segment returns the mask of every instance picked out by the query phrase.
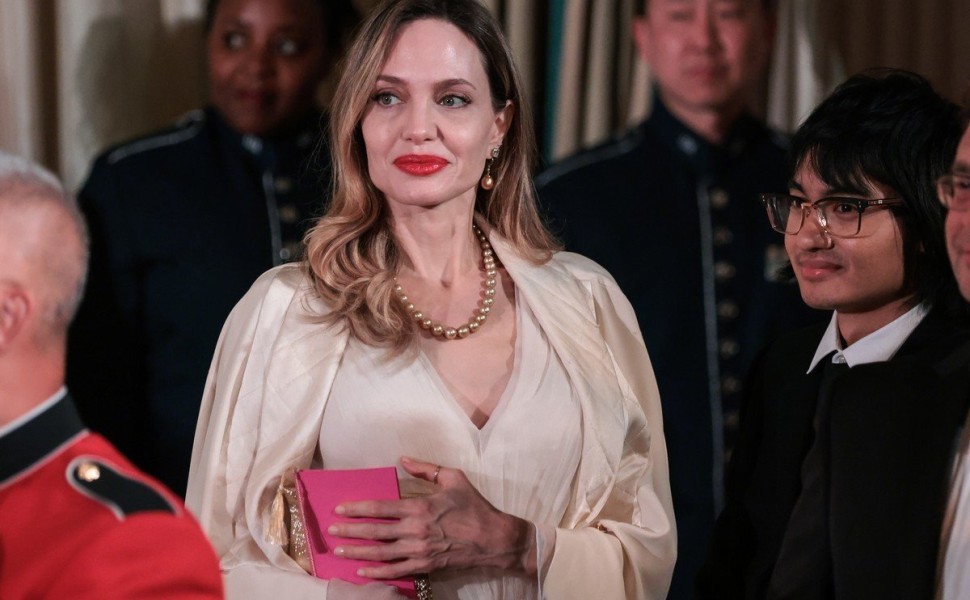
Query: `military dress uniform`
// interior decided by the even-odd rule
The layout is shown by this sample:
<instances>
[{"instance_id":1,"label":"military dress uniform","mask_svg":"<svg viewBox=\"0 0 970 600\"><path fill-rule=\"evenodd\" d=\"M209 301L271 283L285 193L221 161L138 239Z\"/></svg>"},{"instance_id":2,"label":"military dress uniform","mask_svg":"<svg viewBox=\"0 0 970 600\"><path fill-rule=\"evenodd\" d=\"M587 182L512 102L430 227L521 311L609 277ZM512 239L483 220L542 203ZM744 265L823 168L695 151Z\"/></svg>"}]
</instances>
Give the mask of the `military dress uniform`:
<instances>
[{"instance_id":1,"label":"military dress uniform","mask_svg":"<svg viewBox=\"0 0 970 600\"><path fill-rule=\"evenodd\" d=\"M655 96L652 116L625 137L571 158L541 174L536 183L553 231L561 237L567 249L587 256L608 269L633 304L656 373L663 408L672 490L680 544L670 599L692 598L692 579L704 558L712 526L723 501L723 471L738 425L739 404L746 371L761 347L777 333L818 318L801 303L797 287L779 274L787 259L781 236L771 230L757 194L787 190L787 142L748 114L740 117L721 146L712 145L686 127Z\"/></svg>"},{"instance_id":2,"label":"military dress uniform","mask_svg":"<svg viewBox=\"0 0 970 600\"><path fill-rule=\"evenodd\" d=\"M207 600L222 598L222 583L217 557L197 522L171 493L136 469L104 439L85 430L69 397L64 390L21 420L0 431L0 599L110 599Z\"/></svg>"},{"instance_id":3,"label":"military dress uniform","mask_svg":"<svg viewBox=\"0 0 970 600\"><path fill-rule=\"evenodd\" d=\"M143 469L162 480L171 490L184 494L200 399L216 341L228 312L261 273L278 264L300 258L302 236L323 209L330 182L329 150L319 143L322 115L314 112L293 133L273 139L238 134L211 108L191 113L174 128L110 149L97 159L78 198L91 230L91 269L85 297L69 336L68 382L85 423L106 437Z\"/></svg>"}]
</instances>

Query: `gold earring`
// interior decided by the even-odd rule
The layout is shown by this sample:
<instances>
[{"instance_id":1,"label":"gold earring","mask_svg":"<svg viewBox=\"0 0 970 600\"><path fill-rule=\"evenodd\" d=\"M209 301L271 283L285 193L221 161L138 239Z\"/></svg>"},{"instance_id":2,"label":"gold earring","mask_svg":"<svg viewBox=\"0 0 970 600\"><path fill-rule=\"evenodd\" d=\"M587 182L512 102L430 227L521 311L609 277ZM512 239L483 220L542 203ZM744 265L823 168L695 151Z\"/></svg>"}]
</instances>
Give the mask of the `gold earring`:
<instances>
[{"instance_id":1,"label":"gold earring","mask_svg":"<svg viewBox=\"0 0 970 600\"><path fill-rule=\"evenodd\" d=\"M484 190L488 191L493 189L495 185L495 180L491 174L491 169L492 165L499 154L500 147L496 147L491 150L491 155L486 164L485 173L480 181L480 185Z\"/></svg>"}]
</instances>

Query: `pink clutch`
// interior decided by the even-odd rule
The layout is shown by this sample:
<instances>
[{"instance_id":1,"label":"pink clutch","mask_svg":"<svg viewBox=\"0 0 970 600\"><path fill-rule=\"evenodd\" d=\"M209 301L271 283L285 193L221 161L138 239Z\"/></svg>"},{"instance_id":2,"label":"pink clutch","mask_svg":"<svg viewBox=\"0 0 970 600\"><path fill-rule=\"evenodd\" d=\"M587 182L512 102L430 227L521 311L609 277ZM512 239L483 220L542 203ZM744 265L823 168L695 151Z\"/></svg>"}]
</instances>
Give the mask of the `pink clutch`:
<instances>
[{"instance_id":1,"label":"pink clutch","mask_svg":"<svg viewBox=\"0 0 970 600\"><path fill-rule=\"evenodd\" d=\"M396 469L392 467L370 469L342 470L299 470L296 474L296 484L299 504L305 521L307 539L313 573L316 577L326 579L340 579L351 583L362 584L376 581L357 575L358 569L375 563L338 557L331 552L339 545L375 545L383 542L341 538L333 536L326 531L334 522L388 522L380 519L359 519L340 517L334 511L335 507L344 502L362 500L399 499L400 495ZM409 578L394 580L381 580L382 583L396 586L405 596L417 598L414 578Z\"/></svg>"}]
</instances>

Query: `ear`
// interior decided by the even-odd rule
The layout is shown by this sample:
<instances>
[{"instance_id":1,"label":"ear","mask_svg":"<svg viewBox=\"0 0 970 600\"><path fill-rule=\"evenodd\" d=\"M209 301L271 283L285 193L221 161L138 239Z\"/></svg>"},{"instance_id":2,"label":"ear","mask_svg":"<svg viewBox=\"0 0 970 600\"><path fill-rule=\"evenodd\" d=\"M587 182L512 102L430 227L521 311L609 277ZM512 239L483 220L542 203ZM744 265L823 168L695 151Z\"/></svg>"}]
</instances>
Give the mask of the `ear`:
<instances>
[{"instance_id":1,"label":"ear","mask_svg":"<svg viewBox=\"0 0 970 600\"><path fill-rule=\"evenodd\" d=\"M647 15L634 17L631 27L634 43L639 57L650 65L651 59L650 50L650 38L651 34L650 25Z\"/></svg>"},{"instance_id":2,"label":"ear","mask_svg":"<svg viewBox=\"0 0 970 600\"><path fill-rule=\"evenodd\" d=\"M511 124L514 117L514 104L509 100L507 100L505 106L495 113L495 119L493 123L493 134L490 140L490 147L495 147L501 144Z\"/></svg>"},{"instance_id":3,"label":"ear","mask_svg":"<svg viewBox=\"0 0 970 600\"><path fill-rule=\"evenodd\" d=\"M9 347L26 324L32 312L32 302L30 297L23 288L15 284L0 284L0 355Z\"/></svg>"}]
</instances>

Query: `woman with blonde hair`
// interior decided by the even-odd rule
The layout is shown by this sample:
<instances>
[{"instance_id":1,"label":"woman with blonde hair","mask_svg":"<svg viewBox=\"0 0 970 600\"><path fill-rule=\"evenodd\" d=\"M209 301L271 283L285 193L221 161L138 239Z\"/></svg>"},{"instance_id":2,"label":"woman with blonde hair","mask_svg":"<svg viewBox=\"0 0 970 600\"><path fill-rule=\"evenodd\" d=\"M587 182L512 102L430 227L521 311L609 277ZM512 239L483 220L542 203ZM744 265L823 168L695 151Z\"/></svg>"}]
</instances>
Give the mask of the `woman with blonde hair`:
<instances>
[{"instance_id":1,"label":"woman with blonde hair","mask_svg":"<svg viewBox=\"0 0 970 600\"><path fill-rule=\"evenodd\" d=\"M550 598L665 598L676 548L660 407L654 376L632 309L610 276L588 259L559 251L538 216L530 174L534 152L528 112L510 51L493 17L475 0L389 0L376 9L358 34L334 99L331 131L336 186L331 206L308 236L304 267L284 266L264 274L229 316L214 357L197 431L187 500L220 553L230 599L284 592L286 597L358 598L396 595L381 583L358 586L308 577L272 532L274 502L281 476L295 468L350 469L398 465L401 480L424 480L431 493L405 500L349 502L338 508L349 520L331 531L337 537L382 540L378 545L331 548L340 557L378 561L360 573L376 581L429 572L435 598L489 599ZM385 523L353 522L356 517L387 518Z\"/></svg>"}]
</instances>

